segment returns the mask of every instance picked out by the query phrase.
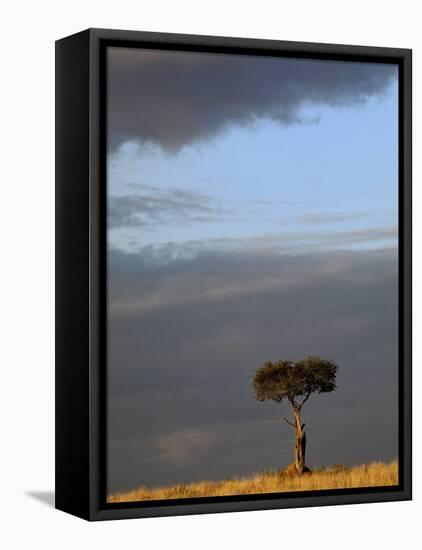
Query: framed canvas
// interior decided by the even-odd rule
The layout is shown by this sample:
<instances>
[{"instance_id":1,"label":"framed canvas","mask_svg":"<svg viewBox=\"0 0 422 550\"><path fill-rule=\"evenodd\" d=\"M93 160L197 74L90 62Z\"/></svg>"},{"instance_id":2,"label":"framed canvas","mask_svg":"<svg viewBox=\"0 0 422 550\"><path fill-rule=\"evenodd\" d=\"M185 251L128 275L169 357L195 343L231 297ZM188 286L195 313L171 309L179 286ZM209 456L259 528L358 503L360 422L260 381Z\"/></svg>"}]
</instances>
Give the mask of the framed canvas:
<instances>
[{"instance_id":1,"label":"framed canvas","mask_svg":"<svg viewBox=\"0 0 422 550\"><path fill-rule=\"evenodd\" d=\"M56 508L89 520L97 520L401 500L411 499L411 50L401 49L90 29L56 42Z\"/></svg>"}]
</instances>

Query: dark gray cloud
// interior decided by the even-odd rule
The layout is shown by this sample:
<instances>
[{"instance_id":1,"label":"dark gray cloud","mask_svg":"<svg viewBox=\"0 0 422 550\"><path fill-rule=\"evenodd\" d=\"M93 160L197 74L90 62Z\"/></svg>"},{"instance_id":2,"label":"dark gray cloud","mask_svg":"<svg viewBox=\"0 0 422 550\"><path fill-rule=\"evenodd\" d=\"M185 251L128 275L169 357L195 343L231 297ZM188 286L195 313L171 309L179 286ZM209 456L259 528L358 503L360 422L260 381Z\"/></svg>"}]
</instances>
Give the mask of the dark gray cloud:
<instances>
[{"instance_id":1,"label":"dark gray cloud","mask_svg":"<svg viewBox=\"0 0 422 550\"><path fill-rule=\"evenodd\" d=\"M108 388L109 423L108 454L109 490L127 489L139 485L156 485L245 474L265 469L282 467L292 460L292 434L289 427L271 420L289 412L283 405L255 402L251 388L251 377L262 362L282 357L299 358L308 354L316 354L333 359L339 364L338 389L334 394L311 397L304 411L308 428L309 464L356 463L377 459L389 459L397 457L397 250L315 253L279 256L273 253L204 251L189 259L179 259L162 264L149 257L147 247L138 255L113 250L109 254L109 294L110 298Z\"/></svg>"},{"instance_id":2,"label":"dark gray cloud","mask_svg":"<svg viewBox=\"0 0 422 550\"><path fill-rule=\"evenodd\" d=\"M157 225L177 223L207 222L221 220L228 210L219 205L218 201L208 195L194 191L178 188L163 189L149 185L147 186L138 186L138 193L134 195L108 195L108 228L113 229L119 227L153 226Z\"/></svg>"},{"instance_id":3,"label":"dark gray cloud","mask_svg":"<svg viewBox=\"0 0 422 550\"><path fill-rule=\"evenodd\" d=\"M260 119L270 119L285 125L302 122L300 109L308 104L345 106L358 104L383 93L396 74L396 67L391 65L249 56L142 50L127 48L108 48L108 107L109 149L114 150L121 143L130 140L155 143L165 149L175 151L192 142L210 138L233 125L246 125Z\"/></svg>"}]
</instances>

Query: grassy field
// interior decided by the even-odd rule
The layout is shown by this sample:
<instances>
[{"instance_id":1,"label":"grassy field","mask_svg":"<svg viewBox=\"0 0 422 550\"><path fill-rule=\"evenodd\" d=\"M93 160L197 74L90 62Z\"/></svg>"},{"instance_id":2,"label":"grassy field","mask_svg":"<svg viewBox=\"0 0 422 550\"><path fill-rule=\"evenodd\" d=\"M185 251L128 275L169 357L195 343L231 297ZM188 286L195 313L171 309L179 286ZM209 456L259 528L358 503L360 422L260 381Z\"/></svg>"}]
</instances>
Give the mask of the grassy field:
<instances>
[{"instance_id":1,"label":"grassy field","mask_svg":"<svg viewBox=\"0 0 422 550\"><path fill-rule=\"evenodd\" d=\"M107 499L108 502L123 502L153 500L249 494L276 493L330 489L372 487L398 485L398 463L395 461L390 463L374 462L349 468L341 466L335 466L316 469L300 476L282 470L266 472L246 477L233 478L220 481L203 481L185 485L181 484L167 487L150 488L140 487L131 491L109 495Z\"/></svg>"}]
</instances>

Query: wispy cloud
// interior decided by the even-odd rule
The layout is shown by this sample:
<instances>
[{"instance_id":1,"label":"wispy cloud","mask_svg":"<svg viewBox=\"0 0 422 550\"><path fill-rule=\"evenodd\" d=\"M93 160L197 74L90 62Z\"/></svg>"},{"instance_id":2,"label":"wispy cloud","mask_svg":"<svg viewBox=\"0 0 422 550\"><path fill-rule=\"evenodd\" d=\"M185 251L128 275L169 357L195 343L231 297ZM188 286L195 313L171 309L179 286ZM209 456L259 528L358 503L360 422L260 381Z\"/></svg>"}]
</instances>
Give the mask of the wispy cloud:
<instances>
[{"instance_id":1,"label":"wispy cloud","mask_svg":"<svg viewBox=\"0 0 422 550\"><path fill-rule=\"evenodd\" d=\"M228 237L181 241L182 242L169 241L159 244L151 244L140 247L136 240L128 250L135 252L141 252L147 263L161 265L180 260L188 260L204 253L221 253L236 254L250 251L256 254L302 254L308 252L316 252L358 248L362 249L383 248L397 245L398 229L396 225L380 227L369 227L344 231L289 231L241 237ZM117 246L109 248L119 250Z\"/></svg>"},{"instance_id":2,"label":"wispy cloud","mask_svg":"<svg viewBox=\"0 0 422 550\"><path fill-rule=\"evenodd\" d=\"M354 221L358 221L369 217L369 214L366 212L342 213L323 213L311 212L298 216L295 221L300 224L309 225L316 225L325 224L340 223Z\"/></svg>"},{"instance_id":3,"label":"wispy cloud","mask_svg":"<svg viewBox=\"0 0 422 550\"><path fill-rule=\"evenodd\" d=\"M218 442L217 434L213 430L209 429L188 428L157 437L156 443L159 452L158 457L163 456L164 459L171 463L184 465L188 462L197 461L201 456L208 455Z\"/></svg>"},{"instance_id":4,"label":"wispy cloud","mask_svg":"<svg viewBox=\"0 0 422 550\"><path fill-rule=\"evenodd\" d=\"M229 210L220 205L216 199L208 195L187 189L175 188L164 189L148 185L150 186L138 186L138 194L121 196L111 195L108 199L108 225L110 229L122 227L145 227L165 224L170 225L176 223L209 222L220 221L228 214Z\"/></svg>"}]
</instances>

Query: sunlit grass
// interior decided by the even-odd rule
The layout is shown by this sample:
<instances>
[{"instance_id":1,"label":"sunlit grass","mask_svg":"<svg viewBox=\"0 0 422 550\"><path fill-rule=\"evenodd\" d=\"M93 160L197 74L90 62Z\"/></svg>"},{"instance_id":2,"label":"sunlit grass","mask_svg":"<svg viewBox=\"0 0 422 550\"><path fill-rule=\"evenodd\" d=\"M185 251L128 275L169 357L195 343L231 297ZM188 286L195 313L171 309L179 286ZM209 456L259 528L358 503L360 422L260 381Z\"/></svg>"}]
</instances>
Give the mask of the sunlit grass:
<instances>
[{"instance_id":1,"label":"sunlit grass","mask_svg":"<svg viewBox=\"0 0 422 550\"><path fill-rule=\"evenodd\" d=\"M223 496L249 494L279 493L316 490L392 486L398 484L398 462L394 461L389 463L377 462L351 467L335 466L315 469L311 472L301 475L293 474L280 470L261 473L245 477L233 478L220 481L204 481L193 483L153 488L139 487L131 491L108 495L107 502L123 502L201 497Z\"/></svg>"}]
</instances>

